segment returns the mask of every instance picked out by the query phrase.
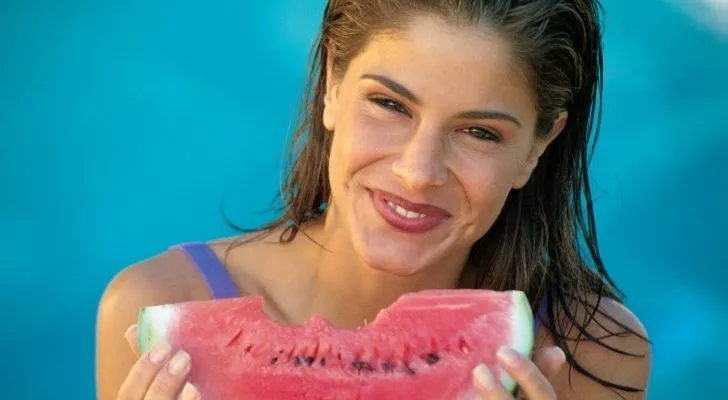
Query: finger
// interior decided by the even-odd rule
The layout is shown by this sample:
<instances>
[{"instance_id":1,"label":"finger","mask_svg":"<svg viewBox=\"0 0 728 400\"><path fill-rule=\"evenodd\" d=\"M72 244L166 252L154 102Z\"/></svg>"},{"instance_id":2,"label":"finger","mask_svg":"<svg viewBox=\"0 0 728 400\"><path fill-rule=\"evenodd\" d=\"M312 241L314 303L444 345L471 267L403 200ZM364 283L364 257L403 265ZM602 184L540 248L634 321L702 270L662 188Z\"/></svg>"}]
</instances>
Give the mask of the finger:
<instances>
[{"instance_id":1,"label":"finger","mask_svg":"<svg viewBox=\"0 0 728 400\"><path fill-rule=\"evenodd\" d=\"M190 369L190 356L185 352L181 350L174 355L165 368L161 369L154 379L146 395L145 400L176 400L183 388Z\"/></svg>"},{"instance_id":2,"label":"finger","mask_svg":"<svg viewBox=\"0 0 728 400\"><path fill-rule=\"evenodd\" d=\"M480 395L483 400L511 400L513 399L500 383L496 381L491 371L485 365L481 364L474 368L473 373L474 383L476 390Z\"/></svg>"},{"instance_id":3,"label":"finger","mask_svg":"<svg viewBox=\"0 0 728 400\"><path fill-rule=\"evenodd\" d=\"M135 324L130 326L127 330L124 335L131 348L133 353L137 356L139 355L138 344L138 326Z\"/></svg>"},{"instance_id":4,"label":"finger","mask_svg":"<svg viewBox=\"0 0 728 400\"><path fill-rule=\"evenodd\" d=\"M199 392L194 386L189 383L187 383L184 387L180 396L180 400L200 400L201 396Z\"/></svg>"},{"instance_id":5,"label":"finger","mask_svg":"<svg viewBox=\"0 0 728 400\"><path fill-rule=\"evenodd\" d=\"M171 348L167 343L160 342L149 352L140 357L132 367L129 372L119 391L118 400L143 400L149 388L156 376L170 358L171 354Z\"/></svg>"},{"instance_id":6,"label":"finger","mask_svg":"<svg viewBox=\"0 0 728 400\"><path fill-rule=\"evenodd\" d=\"M536 364L519 353L510 349L503 349L498 351L497 356L502 367L517 383L522 391L529 400L556 400L555 392L550 383L536 365Z\"/></svg>"},{"instance_id":7,"label":"finger","mask_svg":"<svg viewBox=\"0 0 728 400\"><path fill-rule=\"evenodd\" d=\"M533 357L534 364L539 368L547 379L552 378L557 375L566 363L566 359L564 351L558 347L554 346L550 346L542 349L536 352Z\"/></svg>"}]
</instances>

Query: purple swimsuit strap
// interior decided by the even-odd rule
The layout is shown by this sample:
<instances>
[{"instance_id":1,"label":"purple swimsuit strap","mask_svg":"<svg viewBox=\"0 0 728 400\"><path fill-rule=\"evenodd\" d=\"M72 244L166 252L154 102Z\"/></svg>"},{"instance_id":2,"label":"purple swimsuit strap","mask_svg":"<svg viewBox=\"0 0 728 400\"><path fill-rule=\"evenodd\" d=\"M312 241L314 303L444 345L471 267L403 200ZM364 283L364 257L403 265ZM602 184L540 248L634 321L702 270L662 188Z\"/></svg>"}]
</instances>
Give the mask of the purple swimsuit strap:
<instances>
[{"instance_id":1,"label":"purple swimsuit strap","mask_svg":"<svg viewBox=\"0 0 728 400\"><path fill-rule=\"evenodd\" d=\"M240 292L230 276L226 268L208 244L204 243L187 243L175 247L181 249L196 267L206 284L210 292L213 299L227 298L240 296Z\"/></svg>"},{"instance_id":2,"label":"purple swimsuit strap","mask_svg":"<svg viewBox=\"0 0 728 400\"><path fill-rule=\"evenodd\" d=\"M534 316L534 335L537 333L542 323L547 311L547 298L545 295L540 303L538 308Z\"/></svg>"}]
</instances>

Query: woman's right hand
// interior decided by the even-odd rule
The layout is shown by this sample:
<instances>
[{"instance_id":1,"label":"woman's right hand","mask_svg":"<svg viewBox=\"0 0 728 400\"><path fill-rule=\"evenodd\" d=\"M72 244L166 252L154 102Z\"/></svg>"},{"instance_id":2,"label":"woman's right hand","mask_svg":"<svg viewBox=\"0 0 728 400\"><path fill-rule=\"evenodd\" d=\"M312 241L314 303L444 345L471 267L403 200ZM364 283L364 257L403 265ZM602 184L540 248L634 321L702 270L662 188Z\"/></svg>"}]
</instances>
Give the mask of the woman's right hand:
<instances>
[{"instance_id":1,"label":"woman's right hand","mask_svg":"<svg viewBox=\"0 0 728 400\"><path fill-rule=\"evenodd\" d=\"M172 349L165 343L160 342L148 352L139 356L123 383L118 394L117 400L200 400L199 392L191 385L185 382L190 370L190 357L186 352L179 350L173 354ZM126 338L134 353L138 355L137 339L138 335L137 326L133 324L125 334Z\"/></svg>"}]
</instances>

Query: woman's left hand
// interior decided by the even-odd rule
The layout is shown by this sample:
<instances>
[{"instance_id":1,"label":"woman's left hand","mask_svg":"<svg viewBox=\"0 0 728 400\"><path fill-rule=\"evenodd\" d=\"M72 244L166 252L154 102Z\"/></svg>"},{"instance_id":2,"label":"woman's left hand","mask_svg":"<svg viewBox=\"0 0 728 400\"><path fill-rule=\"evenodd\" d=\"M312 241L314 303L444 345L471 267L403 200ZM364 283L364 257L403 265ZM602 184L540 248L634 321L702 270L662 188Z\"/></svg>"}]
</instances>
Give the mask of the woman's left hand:
<instances>
[{"instance_id":1,"label":"woman's left hand","mask_svg":"<svg viewBox=\"0 0 728 400\"><path fill-rule=\"evenodd\" d=\"M520 389L518 398L522 398L530 400L557 400L555 391L548 379L556 375L565 362L565 356L563 351L557 347L547 347L541 349L534 354L533 361L512 350L503 349L498 352L498 357L501 366L516 382ZM496 381L492 374L486 366L480 365L473 370L475 387L481 395L483 400L514 400L514 397L503 388L500 382Z\"/></svg>"}]
</instances>

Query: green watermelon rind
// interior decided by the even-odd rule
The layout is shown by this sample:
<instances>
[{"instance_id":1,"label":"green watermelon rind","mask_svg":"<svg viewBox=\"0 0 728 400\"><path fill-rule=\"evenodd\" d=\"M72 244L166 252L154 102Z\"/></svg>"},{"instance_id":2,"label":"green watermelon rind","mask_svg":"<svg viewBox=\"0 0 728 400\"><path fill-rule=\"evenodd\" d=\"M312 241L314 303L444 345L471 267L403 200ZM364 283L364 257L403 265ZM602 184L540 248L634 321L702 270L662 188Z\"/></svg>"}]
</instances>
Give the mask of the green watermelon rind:
<instances>
[{"instance_id":1,"label":"green watermelon rind","mask_svg":"<svg viewBox=\"0 0 728 400\"><path fill-rule=\"evenodd\" d=\"M534 341L534 319L531 307L527 297L523 291L513 291L511 295L513 308L511 314L513 331L509 346L514 350L528 358L532 356ZM511 393L515 393L518 387L514 379L504 372L500 376L500 380L503 387Z\"/></svg>"},{"instance_id":2,"label":"green watermelon rind","mask_svg":"<svg viewBox=\"0 0 728 400\"><path fill-rule=\"evenodd\" d=\"M177 317L179 308L174 305L164 305L160 306L143 307L140 311L138 326L138 346L141 353L145 353L160 341L168 339L168 331Z\"/></svg>"}]
</instances>

